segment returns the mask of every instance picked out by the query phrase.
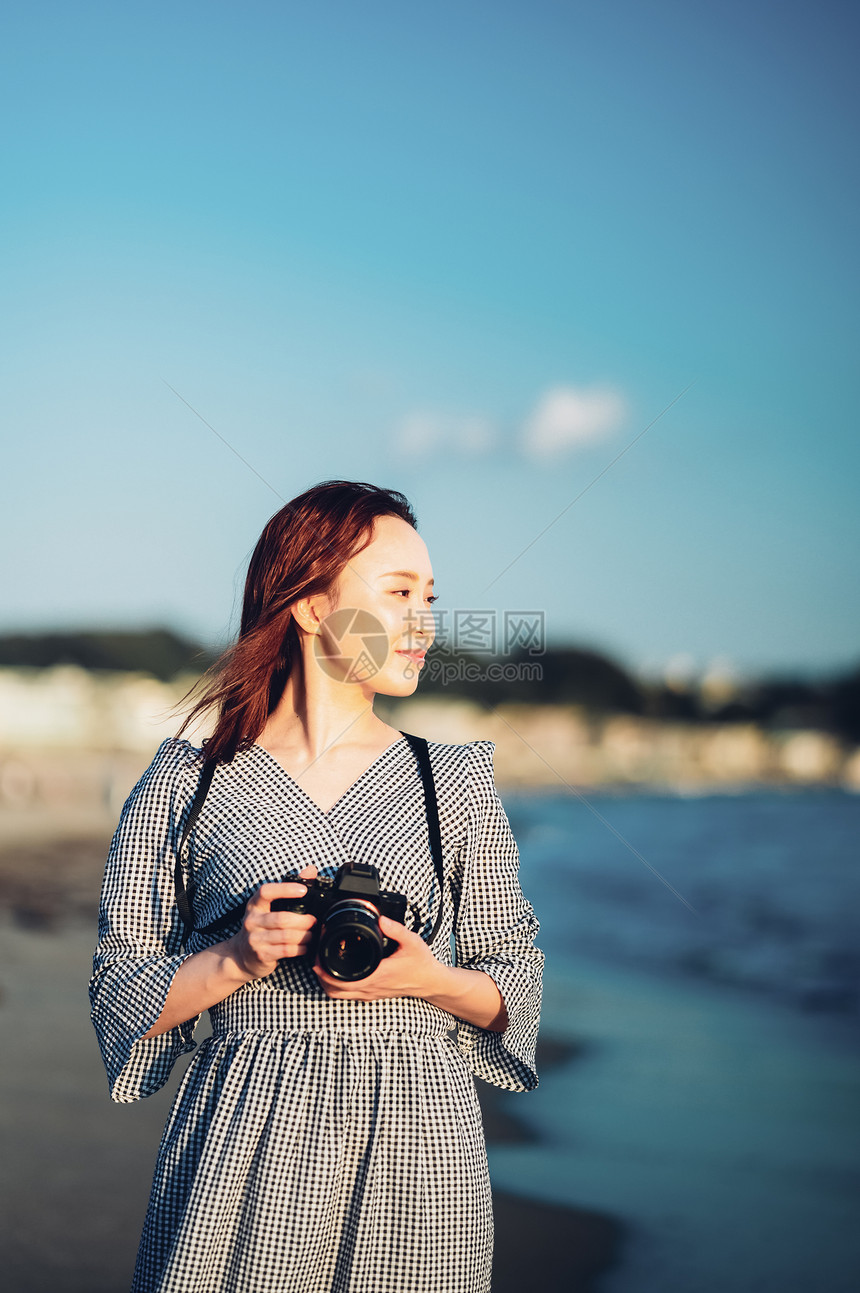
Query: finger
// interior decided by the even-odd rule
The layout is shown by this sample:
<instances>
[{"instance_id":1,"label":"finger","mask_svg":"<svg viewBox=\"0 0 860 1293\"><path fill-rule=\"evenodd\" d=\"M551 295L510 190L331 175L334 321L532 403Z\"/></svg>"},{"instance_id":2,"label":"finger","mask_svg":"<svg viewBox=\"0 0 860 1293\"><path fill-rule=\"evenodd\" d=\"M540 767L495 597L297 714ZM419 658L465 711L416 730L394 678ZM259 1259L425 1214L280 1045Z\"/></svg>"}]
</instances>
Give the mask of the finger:
<instances>
[{"instance_id":1,"label":"finger","mask_svg":"<svg viewBox=\"0 0 860 1293\"><path fill-rule=\"evenodd\" d=\"M301 955L307 950L312 937L308 931L295 930L285 931L260 931L250 940L250 945L255 955L263 962Z\"/></svg>"},{"instance_id":2,"label":"finger","mask_svg":"<svg viewBox=\"0 0 860 1293\"><path fill-rule=\"evenodd\" d=\"M286 881L284 882L272 882L261 885L252 899L259 897L261 903L268 903L278 898L296 898L304 896L307 892L307 886L297 881Z\"/></svg>"},{"instance_id":3,"label":"finger","mask_svg":"<svg viewBox=\"0 0 860 1293\"><path fill-rule=\"evenodd\" d=\"M280 949L277 954L280 957L290 957L303 955L307 951L310 941L310 935L306 933L302 933L285 940L279 940L273 945Z\"/></svg>"},{"instance_id":4,"label":"finger","mask_svg":"<svg viewBox=\"0 0 860 1293\"><path fill-rule=\"evenodd\" d=\"M318 868L313 864L309 864L300 871L300 877L304 879L315 879L318 874Z\"/></svg>"},{"instance_id":5,"label":"finger","mask_svg":"<svg viewBox=\"0 0 860 1293\"><path fill-rule=\"evenodd\" d=\"M316 922L317 918L309 914L302 914L285 911L262 911L256 919L257 927L272 930L285 930L294 929L308 932Z\"/></svg>"},{"instance_id":6,"label":"finger","mask_svg":"<svg viewBox=\"0 0 860 1293\"><path fill-rule=\"evenodd\" d=\"M410 937L420 937L407 930L404 925L385 916L380 914L379 919L380 930L385 937L399 944L406 941Z\"/></svg>"},{"instance_id":7,"label":"finger","mask_svg":"<svg viewBox=\"0 0 860 1293\"><path fill-rule=\"evenodd\" d=\"M243 923L243 928L248 935L255 935L262 932L281 932L294 928L310 927L306 923L309 917L290 912L272 912L266 903L255 909L247 908Z\"/></svg>"},{"instance_id":8,"label":"finger","mask_svg":"<svg viewBox=\"0 0 860 1293\"><path fill-rule=\"evenodd\" d=\"M246 913L259 908L268 908L268 904L261 896L261 892L263 885L251 894L246 903Z\"/></svg>"}]
</instances>

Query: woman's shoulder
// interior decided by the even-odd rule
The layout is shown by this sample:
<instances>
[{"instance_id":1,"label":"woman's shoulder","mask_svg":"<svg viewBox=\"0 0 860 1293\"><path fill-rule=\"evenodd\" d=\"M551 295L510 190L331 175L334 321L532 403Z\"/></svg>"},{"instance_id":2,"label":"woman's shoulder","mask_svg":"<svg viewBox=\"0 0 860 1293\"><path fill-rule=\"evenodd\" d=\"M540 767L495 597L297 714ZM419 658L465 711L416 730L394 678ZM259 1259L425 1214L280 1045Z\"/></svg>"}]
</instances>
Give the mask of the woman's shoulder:
<instances>
[{"instance_id":1,"label":"woman's shoulder","mask_svg":"<svg viewBox=\"0 0 860 1293\"><path fill-rule=\"evenodd\" d=\"M476 757L491 757L496 747L496 743L488 739L476 739L460 743L451 743L427 739L429 750L443 757L450 757L468 761L468 759Z\"/></svg>"},{"instance_id":2,"label":"woman's shoulder","mask_svg":"<svg viewBox=\"0 0 860 1293\"><path fill-rule=\"evenodd\" d=\"M468 780L474 780L494 782L493 760L496 743L488 739L476 739L463 743L451 743L428 740L428 747L434 768L443 769L449 767L458 771Z\"/></svg>"},{"instance_id":3,"label":"woman's shoulder","mask_svg":"<svg viewBox=\"0 0 860 1293\"><path fill-rule=\"evenodd\" d=\"M201 765L203 756L203 747L196 747L188 740L174 735L163 740L154 757L152 766L170 767L182 769Z\"/></svg>"},{"instance_id":4,"label":"woman's shoulder","mask_svg":"<svg viewBox=\"0 0 860 1293\"><path fill-rule=\"evenodd\" d=\"M149 765L131 789L124 803L115 842L122 829L134 831L145 828L142 824L165 816L178 820L185 811L194 794L202 766L201 751L182 738L172 737L162 741Z\"/></svg>"},{"instance_id":5,"label":"woman's shoulder","mask_svg":"<svg viewBox=\"0 0 860 1293\"><path fill-rule=\"evenodd\" d=\"M180 787L192 784L199 775L202 764L203 749L193 746L189 741L179 737L169 737L162 742L150 764L140 780L139 785L146 786L170 784Z\"/></svg>"}]
</instances>

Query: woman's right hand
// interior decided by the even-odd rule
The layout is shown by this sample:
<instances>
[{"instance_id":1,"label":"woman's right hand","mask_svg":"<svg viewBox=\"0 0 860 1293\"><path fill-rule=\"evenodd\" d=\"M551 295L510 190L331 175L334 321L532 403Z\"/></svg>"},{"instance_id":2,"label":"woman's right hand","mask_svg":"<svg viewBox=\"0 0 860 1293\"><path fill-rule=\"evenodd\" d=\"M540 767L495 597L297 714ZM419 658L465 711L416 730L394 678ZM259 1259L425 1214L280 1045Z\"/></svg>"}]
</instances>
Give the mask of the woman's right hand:
<instances>
[{"instance_id":1,"label":"woman's right hand","mask_svg":"<svg viewBox=\"0 0 860 1293\"><path fill-rule=\"evenodd\" d=\"M279 959L302 956L308 947L316 917L287 911L271 911L271 903L274 899L302 897L306 891L306 887L295 882L262 884L248 901L242 927L229 941L234 958L244 973L255 979L265 978L275 971ZM300 873L301 879L314 879L318 875L316 866L307 866Z\"/></svg>"}]
</instances>

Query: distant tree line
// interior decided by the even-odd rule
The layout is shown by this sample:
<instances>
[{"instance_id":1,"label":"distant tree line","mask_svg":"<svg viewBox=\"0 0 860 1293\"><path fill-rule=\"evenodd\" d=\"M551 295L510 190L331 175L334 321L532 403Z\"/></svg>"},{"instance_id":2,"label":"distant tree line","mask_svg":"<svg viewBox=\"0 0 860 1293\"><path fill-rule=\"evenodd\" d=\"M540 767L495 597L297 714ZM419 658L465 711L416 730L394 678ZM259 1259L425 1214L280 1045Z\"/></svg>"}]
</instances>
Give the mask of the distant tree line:
<instances>
[{"instance_id":1,"label":"distant tree line","mask_svg":"<svg viewBox=\"0 0 860 1293\"><path fill-rule=\"evenodd\" d=\"M690 723L754 722L770 728L821 728L849 740L860 741L860 665L842 675L819 681L782 677L764 678L741 686L731 700L715 705L695 685L683 690L661 682L638 679L617 662L598 652L571 646L549 648L539 656L523 650L501 657L451 652L442 644L433 647L421 678L420 693L472 700L491 707L503 703L579 705L592 714L619 713ZM0 667L49 667L71 663L86 669L141 672L167 682L182 673L202 673L216 658L210 650L167 629L157 628L147 630L59 632L0 636Z\"/></svg>"},{"instance_id":2,"label":"distant tree line","mask_svg":"<svg viewBox=\"0 0 860 1293\"><path fill-rule=\"evenodd\" d=\"M764 678L740 685L734 698L715 705L695 685L683 690L663 682L638 679L617 662L602 653L570 646L548 648L542 656L531 656L525 650L503 657L445 655L444 648L434 647L420 685L421 694L443 694L471 699L493 707L500 703L563 704L579 706L592 713L623 713L664 720L698 723L754 722L770 728L811 728L828 730L849 740L860 741L860 666L825 681L811 681L800 678ZM540 675L534 676L533 665L540 665Z\"/></svg>"},{"instance_id":3,"label":"distant tree line","mask_svg":"<svg viewBox=\"0 0 860 1293\"><path fill-rule=\"evenodd\" d=\"M63 665L74 665L89 670L125 671L146 673L162 681L169 681L184 672L202 672L212 663L214 655L197 644L163 627L143 630L115 631L79 631L0 635L0 667L48 668Z\"/></svg>"}]
</instances>

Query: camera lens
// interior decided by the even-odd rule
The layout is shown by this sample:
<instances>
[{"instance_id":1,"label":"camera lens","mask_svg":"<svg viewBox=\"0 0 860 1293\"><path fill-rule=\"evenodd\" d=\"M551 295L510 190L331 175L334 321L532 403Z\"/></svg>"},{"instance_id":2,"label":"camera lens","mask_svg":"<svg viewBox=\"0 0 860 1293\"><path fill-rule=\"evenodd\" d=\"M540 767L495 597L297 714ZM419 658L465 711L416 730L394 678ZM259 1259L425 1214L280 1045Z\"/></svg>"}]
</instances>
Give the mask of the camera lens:
<instances>
[{"instance_id":1,"label":"camera lens","mask_svg":"<svg viewBox=\"0 0 860 1293\"><path fill-rule=\"evenodd\" d=\"M379 927L378 914L371 904L350 899L334 905L327 915L320 937L318 954L320 963L331 977L345 981L357 981L375 972L383 956L384 939Z\"/></svg>"}]
</instances>

